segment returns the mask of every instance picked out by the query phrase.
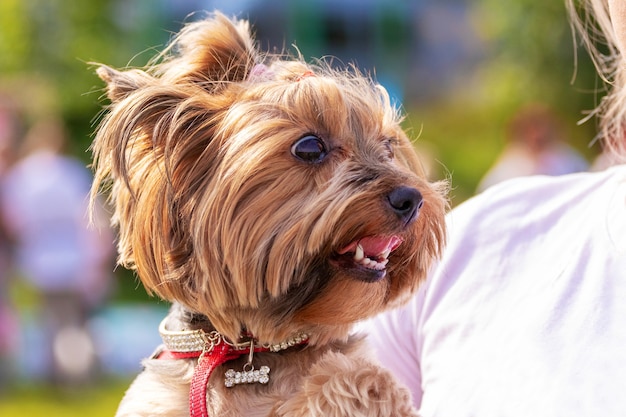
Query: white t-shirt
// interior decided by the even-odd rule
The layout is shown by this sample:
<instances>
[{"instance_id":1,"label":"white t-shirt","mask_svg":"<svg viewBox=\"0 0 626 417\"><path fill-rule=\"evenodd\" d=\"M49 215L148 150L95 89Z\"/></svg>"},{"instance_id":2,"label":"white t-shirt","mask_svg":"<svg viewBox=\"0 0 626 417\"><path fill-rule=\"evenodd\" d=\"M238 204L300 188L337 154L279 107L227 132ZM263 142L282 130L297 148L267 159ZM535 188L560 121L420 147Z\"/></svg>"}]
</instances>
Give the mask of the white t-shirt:
<instances>
[{"instance_id":1,"label":"white t-shirt","mask_svg":"<svg viewBox=\"0 0 626 417\"><path fill-rule=\"evenodd\" d=\"M489 417L626 416L626 166L618 166L602 172L575 174L558 177L532 177L516 179L497 185L453 210L448 217L449 239L444 257L415 297L403 308L378 317L364 325L380 360L409 386L422 417Z\"/></svg>"}]
</instances>

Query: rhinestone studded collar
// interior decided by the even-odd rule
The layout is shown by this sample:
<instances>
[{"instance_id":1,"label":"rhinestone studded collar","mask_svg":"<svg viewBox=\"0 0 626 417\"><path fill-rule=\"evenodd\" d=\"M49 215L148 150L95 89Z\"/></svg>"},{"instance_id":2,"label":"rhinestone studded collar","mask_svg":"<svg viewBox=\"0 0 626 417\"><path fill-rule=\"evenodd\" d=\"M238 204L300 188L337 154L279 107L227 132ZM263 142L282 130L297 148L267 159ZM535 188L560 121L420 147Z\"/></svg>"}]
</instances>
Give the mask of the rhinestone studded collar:
<instances>
[{"instance_id":1,"label":"rhinestone studded collar","mask_svg":"<svg viewBox=\"0 0 626 417\"><path fill-rule=\"evenodd\" d=\"M216 331L206 332L200 329L194 330L173 331L167 330L164 319L160 324L159 329L159 333L166 349L171 352L179 352L182 354L189 354L195 352L206 352L207 347L209 347L217 341L222 341L236 351L249 351L252 342L237 343L229 341ZM259 344L251 338L254 343L254 348L266 350L272 352L278 352L307 342L309 336L305 333L300 333L287 340L277 344Z\"/></svg>"},{"instance_id":2,"label":"rhinestone studded collar","mask_svg":"<svg viewBox=\"0 0 626 417\"><path fill-rule=\"evenodd\" d=\"M256 370L253 364L253 357L255 352L276 352L307 343L309 336L304 333L300 333L286 341L276 344L259 344L251 335L245 335L251 340L243 343L233 343L216 331L191 330L175 331L167 330L164 319L159 326L159 332L163 341L164 349L155 358L160 359L181 359L198 358L198 364L194 370L190 388L189 399L190 417L208 417L206 402L206 389L208 381L215 368L229 361L248 354L248 359L240 372L229 368L225 373L225 386L230 389L236 385L253 383L268 384L270 368L265 365Z\"/></svg>"}]
</instances>

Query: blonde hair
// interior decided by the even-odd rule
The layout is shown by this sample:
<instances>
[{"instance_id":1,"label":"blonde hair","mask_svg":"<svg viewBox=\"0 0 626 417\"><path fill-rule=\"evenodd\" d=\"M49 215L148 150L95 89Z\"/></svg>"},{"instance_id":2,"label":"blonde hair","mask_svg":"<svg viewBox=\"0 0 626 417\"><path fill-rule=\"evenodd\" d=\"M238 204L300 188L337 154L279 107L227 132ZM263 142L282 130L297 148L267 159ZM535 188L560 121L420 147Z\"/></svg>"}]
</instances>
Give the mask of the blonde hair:
<instances>
[{"instance_id":1,"label":"blonde hair","mask_svg":"<svg viewBox=\"0 0 626 417\"><path fill-rule=\"evenodd\" d=\"M572 28L579 33L582 43L588 51L600 77L606 85L606 94L590 115L598 118L599 126L598 138L603 141L603 146L618 157L623 162L626 158L626 141L625 137L626 111L626 62L622 53L619 48L619 41L613 27L610 15L608 0L565 0L570 15Z\"/></svg>"}]
</instances>

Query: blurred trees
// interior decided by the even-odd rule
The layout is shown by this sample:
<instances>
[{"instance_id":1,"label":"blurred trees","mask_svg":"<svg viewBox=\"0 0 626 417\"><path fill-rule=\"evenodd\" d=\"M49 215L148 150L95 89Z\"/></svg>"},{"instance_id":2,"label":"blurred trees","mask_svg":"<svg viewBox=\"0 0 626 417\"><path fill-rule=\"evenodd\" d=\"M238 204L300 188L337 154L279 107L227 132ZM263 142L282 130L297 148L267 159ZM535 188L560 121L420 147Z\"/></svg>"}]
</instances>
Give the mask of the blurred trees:
<instances>
[{"instance_id":1,"label":"blurred trees","mask_svg":"<svg viewBox=\"0 0 626 417\"><path fill-rule=\"evenodd\" d=\"M27 118L36 118L48 112L55 112L64 118L72 134L72 149L80 158L87 159L85 152L90 142L91 121L101 108L100 103L103 84L96 76L91 61L111 63L122 66L127 64L130 58L147 47L138 43L139 35L147 23L145 19L139 19L137 26L120 27L115 18L120 12L117 2L109 0L71 1L57 0L1 0L0 5L0 90L13 92L18 98L21 106L25 109Z\"/></svg>"},{"instance_id":2,"label":"blurred trees","mask_svg":"<svg viewBox=\"0 0 626 417\"><path fill-rule=\"evenodd\" d=\"M473 69L462 74L455 85L455 93L435 103L421 103L409 108L410 119L413 125L421 126L421 137L433 151L437 162L434 177L451 177L453 188L451 195L453 204L458 204L472 195L478 182L504 146L506 121L525 103L540 102L554 108L565 124L568 141L590 160L600 151L598 145L591 146L596 130L594 120L578 125L588 111L594 108L599 100L597 75L586 52L575 44L563 0L550 1L538 0L517 0L504 2L497 0L475 0L470 2L472 23L483 44L483 57Z\"/></svg>"},{"instance_id":3,"label":"blurred trees","mask_svg":"<svg viewBox=\"0 0 626 417\"><path fill-rule=\"evenodd\" d=\"M474 17L475 25L489 46L490 50L488 59L479 71L480 81L491 94L491 99L506 104L517 101L540 100L571 113L581 112L581 106L595 106L594 95L589 93L594 86L595 72L585 51L578 49L574 40L563 0L554 1L528 0L517 0L505 3L498 0L480 0L476 2ZM579 56L578 68L575 68L576 52Z\"/></svg>"},{"instance_id":4,"label":"blurred trees","mask_svg":"<svg viewBox=\"0 0 626 417\"><path fill-rule=\"evenodd\" d=\"M575 82L570 83L575 73L574 46L563 1L519 0L504 2L497 0L445 0L449 3L462 4L470 11L471 24L481 40L480 62L460 69L452 88L441 89L446 94L424 103L405 102L409 125L441 163L439 177L451 172L457 203L470 196L476 183L502 145L502 126L519 105L532 101L540 101L555 107L567 120L574 146L591 157L596 151L587 147L593 136L594 123L590 122L581 128L575 124L599 99L594 93L596 78L586 54L581 51ZM185 14L202 7L220 7L220 1L132 0L94 0L73 2L62 0L1 0L0 5L0 89L9 85L16 90L31 113L53 110L59 112L67 122L73 137L73 151L86 161L95 116L101 111L103 83L96 77L89 61L102 62L115 66L143 65L152 53L151 48L158 48L170 37L166 29L177 30ZM294 40L285 38L285 46ZM255 19L242 11L241 15ZM340 57L348 62L351 57ZM375 65L391 65L387 62Z\"/></svg>"}]
</instances>

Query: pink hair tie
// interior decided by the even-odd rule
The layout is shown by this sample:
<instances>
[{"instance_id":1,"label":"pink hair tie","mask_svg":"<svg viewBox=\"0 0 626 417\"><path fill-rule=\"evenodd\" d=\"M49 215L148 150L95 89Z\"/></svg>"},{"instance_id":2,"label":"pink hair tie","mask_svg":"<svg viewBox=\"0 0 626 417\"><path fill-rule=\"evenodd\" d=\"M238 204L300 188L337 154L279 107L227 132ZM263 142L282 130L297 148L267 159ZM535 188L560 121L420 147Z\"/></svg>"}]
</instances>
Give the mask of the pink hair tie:
<instances>
[{"instance_id":1,"label":"pink hair tie","mask_svg":"<svg viewBox=\"0 0 626 417\"><path fill-rule=\"evenodd\" d=\"M264 64L256 64L251 70L249 74L248 79L252 81L268 81L274 79L275 74L271 69Z\"/></svg>"},{"instance_id":2,"label":"pink hair tie","mask_svg":"<svg viewBox=\"0 0 626 417\"><path fill-rule=\"evenodd\" d=\"M305 72L296 78L296 82L300 81L305 78L308 77L315 77L315 74L311 71L310 70Z\"/></svg>"}]
</instances>

